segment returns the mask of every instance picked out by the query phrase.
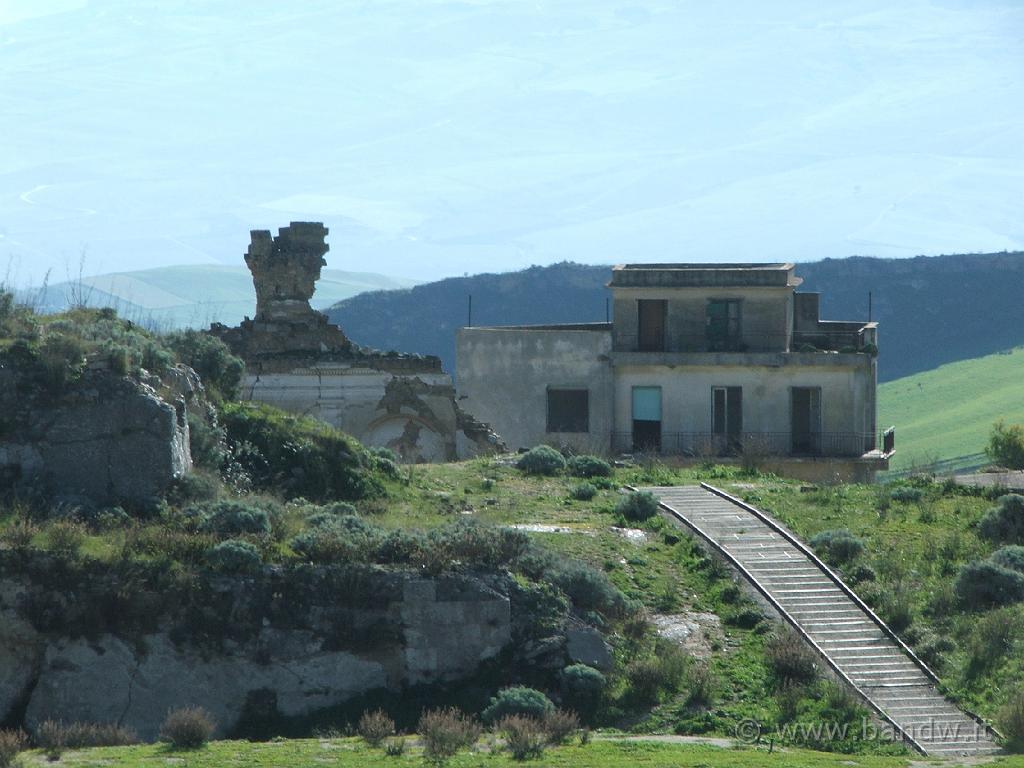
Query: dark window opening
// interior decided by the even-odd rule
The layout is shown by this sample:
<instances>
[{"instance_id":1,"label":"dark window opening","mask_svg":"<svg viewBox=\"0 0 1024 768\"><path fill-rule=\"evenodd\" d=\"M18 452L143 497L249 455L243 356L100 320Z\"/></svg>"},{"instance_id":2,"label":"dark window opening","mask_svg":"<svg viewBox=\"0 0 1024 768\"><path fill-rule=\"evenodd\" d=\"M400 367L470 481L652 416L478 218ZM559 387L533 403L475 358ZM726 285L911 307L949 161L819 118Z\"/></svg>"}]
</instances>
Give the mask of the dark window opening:
<instances>
[{"instance_id":1,"label":"dark window opening","mask_svg":"<svg viewBox=\"0 0 1024 768\"><path fill-rule=\"evenodd\" d=\"M742 351L743 346L742 341L741 306L740 300L709 300L707 307L706 327L708 347L710 351Z\"/></svg>"},{"instance_id":2,"label":"dark window opening","mask_svg":"<svg viewBox=\"0 0 1024 768\"><path fill-rule=\"evenodd\" d=\"M665 333L667 310L667 300L638 300L638 351L665 351Z\"/></svg>"},{"instance_id":3,"label":"dark window opening","mask_svg":"<svg viewBox=\"0 0 1024 768\"><path fill-rule=\"evenodd\" d=\"M733 453L741 450L741 437L743 429L742 398L742 387L714 387L712 391L713 396L712 409L712 430L722 451L728 453Z\"/></svg>"},{"instance_id":4,"label":"dark window opening","mask_svg":"<svg viewBox=\"0 0 1024 768\"><path fill-rule=\"evenodd\" d=\"M589 432L589 391L585 389L547 389L547 432Z\"/></svg>"}]
</instances>

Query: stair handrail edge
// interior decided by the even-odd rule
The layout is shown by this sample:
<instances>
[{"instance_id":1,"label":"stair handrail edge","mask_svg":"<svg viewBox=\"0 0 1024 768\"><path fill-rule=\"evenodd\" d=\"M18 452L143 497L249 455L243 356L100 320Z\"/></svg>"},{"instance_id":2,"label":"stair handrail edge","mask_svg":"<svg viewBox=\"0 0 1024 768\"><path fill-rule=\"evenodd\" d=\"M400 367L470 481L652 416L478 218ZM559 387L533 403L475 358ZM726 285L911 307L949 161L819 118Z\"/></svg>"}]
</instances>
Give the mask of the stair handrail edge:
<instances>
[{"instance_id":1,"label":"stair handrail edge","mask_svg":"<svg viewBox=\"0 0 1024 768\"><path fill-rule=\"evenodd\" d=\"M948 702L954 705L977 723L986 729L987 733L1000 739L1005 738L998 730L976 713L954 700L941 689L942 683L938 677L890 627L823 561L800 539L769 515L723 490L701 481L700 487L741 507L755 516L796 547L830 578L875 624L899 646L936 686L937 692Z\"/></svg>"},{"instance_id":2,"label":"stair handrail edge","mask_svg":"<svg viewBox=\"0 0 1024 768\"><path fill-rule=\"evenodd\" d=\"M812 646L838 676L865 701L887 722L891 724L903 737L905 741L915 748L921 755L928 756L927 752L917 740L889 715L841 669L828 653L824 651L804 629L774 597L760 581L733 556L697 525L684 517L681 513L659 499L658 506L693 531L723 557L746 579L752 584L778 613L806 642ZM626 485L627 490L636 491L635 487Z\"/></svg>"}]
</instances>

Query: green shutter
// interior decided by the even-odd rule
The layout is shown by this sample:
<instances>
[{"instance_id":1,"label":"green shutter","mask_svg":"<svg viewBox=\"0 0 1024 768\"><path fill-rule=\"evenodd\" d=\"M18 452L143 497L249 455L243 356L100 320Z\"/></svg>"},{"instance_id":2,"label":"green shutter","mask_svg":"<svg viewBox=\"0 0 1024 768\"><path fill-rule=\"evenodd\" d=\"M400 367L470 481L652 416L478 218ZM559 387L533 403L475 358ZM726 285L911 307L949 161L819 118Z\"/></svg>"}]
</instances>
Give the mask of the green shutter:
<instances>
[{"instance_id":1,"label":"green shutter","mask_svg":"<svg viewBox=\"0 0 1024 768\"><path fill-rule=\"evenodd\" d=\"M661 421L661 387L634 387L632 391L633 401L632 405L633 421Z\"/></svg>"}]
</instances>

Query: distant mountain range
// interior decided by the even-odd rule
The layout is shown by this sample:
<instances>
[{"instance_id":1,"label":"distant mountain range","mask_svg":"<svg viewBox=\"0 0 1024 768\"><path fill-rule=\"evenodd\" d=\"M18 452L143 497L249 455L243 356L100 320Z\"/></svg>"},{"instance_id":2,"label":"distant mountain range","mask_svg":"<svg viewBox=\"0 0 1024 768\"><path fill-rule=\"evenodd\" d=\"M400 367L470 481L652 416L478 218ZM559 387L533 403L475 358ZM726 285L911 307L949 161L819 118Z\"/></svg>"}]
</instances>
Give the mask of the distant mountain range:
<instances>
[{"instance_id":1,"label":"distant mountain range","mask_svg":"<svg viewBox=\"0 0 1024 768\"><path fill-rule=\"evenodd\" d=\"M213 322L235 325L255 311L255 293L251 275L245 266L204 265L183 265L73 279L61 283L16 291L19 301L30 304L44 312L60 311L74 304L115 307L123 317L154 328L206 327ZM316 308L322 309L361 292L408 288L415 285L414 281L365 272L329 270L323 271L312 302Z\"/></svg>"},{"instance_id":2,"label":"distant mountain range","mask_svg":"<svg viewBox=\"0 0 1024 768\"><path fill-rule=\"evenodd\" d=\"M821 292L823 319L852 320L867 319L870 292L872 319L880 322L879 380L892 380L958 360L977 357L1024 344L1024 252L891 259L852 257L797 264L797 275L805 278L800 290ZM447 370L455 372L455 330L468 323L469 299L472 295L472 324L479 325L604 321L610 267L564 263L512 272L447 279L400 290L366 292L346 299L327 310L329 317L359 343L382 348L440 355Z\"/></svg>"}]
</instances>

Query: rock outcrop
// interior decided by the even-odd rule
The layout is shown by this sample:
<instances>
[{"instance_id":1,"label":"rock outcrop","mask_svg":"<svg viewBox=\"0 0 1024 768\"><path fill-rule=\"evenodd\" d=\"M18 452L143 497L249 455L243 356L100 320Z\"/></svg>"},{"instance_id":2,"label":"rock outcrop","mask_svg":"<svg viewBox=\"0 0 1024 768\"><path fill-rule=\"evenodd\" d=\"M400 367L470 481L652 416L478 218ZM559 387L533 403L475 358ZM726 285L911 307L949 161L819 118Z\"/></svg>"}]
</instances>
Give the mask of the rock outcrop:
<instances>
[{"instance_id":1,"label":"rock outcrop","mask_svg":"<svg viewBox=\"0 0 1024 768\"><path fill-rule=\"evenodd\" d=\"M186 403L199 389L198 379L190 369L174 369L166 382L155 377L145 382L100 368L93 368L58 398L12 398L9 429L0 440L0 473L8 483L31 483L58 495L84 497L97 505L123 501L144 503L163 493L171 482L191 468Z\"/></svg>"},{"instance_id":2,"label":"rock outcrop","mask_svg":"<svg viewBox=\"0 0 1024 768\"><path fill-rule=\"evenodd\" d=\"M499 655L512 641L511 603L503 576L442 576L431 578L400 572L363 572L358 576L326 570L288 574L270 568L258 578L214 577L172 610L153 599L152 619L119 626L119 631L81 634L81 624L59 621L50 610L43 625L35 628L30 620L43 614L38 607L60 601L68 618L100 592L92 587L71 593L36 584L29 588L16 578L0 579L0 722L24 711L23 724L32 731L45 719L121 723L147 739L154 739L169 708L202 705L216 717L221 736L234 732L257 704L261 713L287 717L305 716L374 689L400 690L405 686L452 681L472 675L484 662ZM332 591L347 583L349 594Z\"/></svg>"}]
</instances>

